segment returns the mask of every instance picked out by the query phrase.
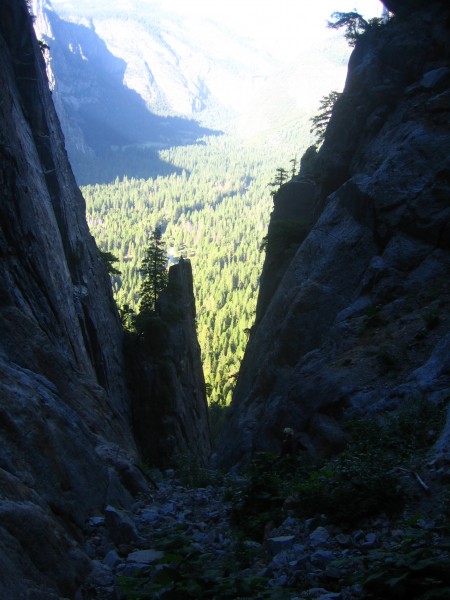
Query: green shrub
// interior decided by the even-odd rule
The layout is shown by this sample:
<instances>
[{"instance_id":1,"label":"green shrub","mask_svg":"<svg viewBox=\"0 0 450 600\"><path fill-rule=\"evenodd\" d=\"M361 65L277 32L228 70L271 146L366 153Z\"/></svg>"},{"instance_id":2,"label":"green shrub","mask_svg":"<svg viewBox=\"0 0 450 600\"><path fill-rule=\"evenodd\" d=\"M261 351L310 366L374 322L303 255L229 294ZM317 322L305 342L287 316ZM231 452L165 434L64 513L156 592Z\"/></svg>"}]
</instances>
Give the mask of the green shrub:
<instances>
[{"instance_id":1,"label":"green shrub","mask_svg":"<svg viewBox=\"0 0 450 600\"><path fill-rule=\"evenodd\" d=\"M232 501L231 519L233 524L247 537L259 542L263 541L265 525L272 521L275 525L279 523L282 517L282 508L285 498L283 477L286 470L286 460L279 461L276 456L270 453L260 453L255 457L250 466L246 483L235 491Z\"/></svg>"},{"instance_id":2,"label":"green shrub","mask_svg":"<svg viewBox=\"0 0 450 600\"><path fill-rule=\"evenodd\" d=\"M351 440L346 450L326 463L314 478L306 483L302 482L298 490L299 503L305 496L305 506L320 506L322 512L328 515L331 520L339 523L353 525L362 519L384 513L390 516L395 516L401 511L406 499L397 482L396 467L411 468L413 462L436 441L444 421L443 407L437 406L423 398L411 400L398 410L386 415L380 420L354 420L346 423L346 428Z\"/></svg>"},{"instance_id":3,"label":"green shrub","mask_svg":"<svg viewBox=\"0 0 450 600\"><path fill-rule=\"evenodd\" d=\"M193 489L193 488L206 487L210 485L217 486L222 483L222 476L219 471L209 468L197 460L196 457L189 454L184 454L175 457L175 462L177 466L177 476L181 483L185 487Z\"/></svg>"},{"instance_id":4,"label":"green shrub","mask_svg":"<svg viewBox=\"0 0 450 600\"><path fill-rule=\"evenodd\" d=\"M396 412L386 415L381 420L351 420L345 424L350 440L347 448L338 456L318 464L308 464L302 455L279 459L270 454L261 454L256 457L248 471L246 483L232 497L232 522L246 535L261 542L265 525L271 520L276 526L285 516L283 505L286 498L291 497L296 513L306 518L324 513L331 522L350 527L356 526L362 520L382 514L394 517L401 512L407 498L398 483L397 468L412 469L413 465L437 438L444 419L443 407L436 406L424 399L414 399Z\"/></svg>"},{"instance_id":5,"label":"green shrub","mask_svg":"<svg viewBox=\"0 0 450 600\"><path fill-rule=\"evenodd\" d=\"M322 464L306 465L303 456L279 459L272 455L262 454L257 457L249 470L247 483L233 498L232 522L247 536L258 541L262 539L265 525L270 522L277 526L286 516L283 510L283 504L288 497L292 498L297 515L307 518L324 513L333 522L346 525L353 525L365 518L382 513L397 514L403 505L403 498L394 474L390 473L393 465L388 453L377 445L380 431L372 422L367 428L370 432L368 437L356 438L342 454ZM362 442L372 438L376 443L372 447Z\"/></svg>"},{"instance_id":6,"label":"green shrub","mask_svg":"<svg viewBox=\"0 0 450 600\"><path fill-rule=\"evenodd\" d=\"M416 454L423 452L437 440L445 419L446 404L448 400L436 405L422 397L406 401L400 410L388 414L381 420L380 435L380 444L394 454L397 460L407 462Z\"/></svg>"},{"instance_id":7,"label":"green shrub","mask_svg":"<svg viewBox=\"0 0 450 600\"><path fill-rule=\"evenodd\" d=\"M137 314L134 321L137 334L142 348L151 355L160 355L168 347L169 337L169 329L168 325L159 315L148 309L144 309Z\"/></svg>"},{"instance_id":8,"label":"green shrub","mask_svg":"<svg viewBox=\"0 0 450 600\"><path fill-rule=\"evenodd\" d=\"M339 455L329 460L319 469L312 472L306 480L294 480L291 493L297 500L299 512L305 516L311 516L316 513L326 514L331 521L345 525L355 525L363 519L382 513L394 515L400 511L403 505L403 495L397 484L396 476L390 472L395 462L388 448L380 444L382 433L381 427L374 422L356 421L347 425L352 440L346 449Z\"/></svg>"},{"instance_id":9,"label":"green shrub","mask_svg":"<svg viewBox=\"0 0 450 600\"><path fill-rule=\"evenodd\" d=\"M250 573L245 574L241 571L253 563L256 557L256 551L248 547L236 547L233 555L221 555L202 551L193 545L188 533L184 531L184 527L181 525L171 530L161 533L155 544L155 549L162 551L162 556L148 567L145 572L135 577L120 577L121 597L127 600L154 600L163 599L167 600L188 599L230 600L255 598L271 600L282 600L286 591L279 588L267 589L267 581Z\"/></svg>"},{"instance_id":10,"label":"green shrub","mask_svg":"<svg viewBox=\"0 0 450 600\"><path fill-rule=\"evenodd\" d=\"M372 550L366 558L367 569L362 581L365 590L370 598L417 600L447 600L450 596L450 542L437 538L436 533L417 529L410 529L402 541L389 548Z\"/></svg>"}]
</instances>

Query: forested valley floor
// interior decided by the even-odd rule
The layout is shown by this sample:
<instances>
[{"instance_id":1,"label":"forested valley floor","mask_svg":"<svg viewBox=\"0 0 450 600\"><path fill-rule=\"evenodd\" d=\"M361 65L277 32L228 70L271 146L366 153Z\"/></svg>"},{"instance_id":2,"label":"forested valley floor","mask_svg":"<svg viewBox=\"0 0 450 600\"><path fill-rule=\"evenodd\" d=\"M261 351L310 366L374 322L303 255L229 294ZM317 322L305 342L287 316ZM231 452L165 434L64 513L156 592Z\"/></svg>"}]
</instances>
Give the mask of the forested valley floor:
<instances>
[{"instance_id":1,"label":"forested valley floor","mask_svg":"<svg viewBox=\"0 0 450 600\"><path fill-rule=\"evenodd\" d=\"M161 226L170 261L175 262L181 256L189 258L193 266L199 340L210 404L224 406L229 404L250 329L254 321L259 282L264 254L259 247L265 235L272 206L271 186L276 170L280 166L290 172L296 167L292 159L298 159L311 141L305 134L305 122L292 122L275 132L271 131L244 139L228 135L204 138L195 145L172 148L160 152L160 158L173 168L172 173L147 179L116 177L112 183L82 186L82 191L87 203L87 216L90 229L102 251L110 252L119 259L115 266L122 274L113 276L113 289L118 307L128 304L133 310L139 306L140 266L153 229Z\"/></svg>"}]
</instances>

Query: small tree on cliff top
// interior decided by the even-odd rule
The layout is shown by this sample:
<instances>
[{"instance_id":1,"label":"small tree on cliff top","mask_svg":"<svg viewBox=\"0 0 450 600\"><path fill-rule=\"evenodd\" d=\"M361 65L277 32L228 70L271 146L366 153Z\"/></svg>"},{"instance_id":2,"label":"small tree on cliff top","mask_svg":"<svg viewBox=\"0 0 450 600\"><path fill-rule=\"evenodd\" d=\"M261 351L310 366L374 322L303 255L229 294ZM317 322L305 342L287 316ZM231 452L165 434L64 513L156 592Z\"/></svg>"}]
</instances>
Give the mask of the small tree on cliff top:
<instances>
[{"instance_id":1,"label":"small tree on cliff top","mask_svg":"<svg viewBox=\"0 0 450 600\"><path fill-rule=\"evenodd\" d=\"M357 39L363 34L382 25L386 22L386 18L374 18L367 20L362 17L363 16L354 11L351 12L334 12L331 16L335 21L328 21L328 28L337 29L345 28L345 32L344 36L348 43L351 47L355 46Z\"/></svg>"},{"instance_id":2,"label":"small tree on cliff top","mask_svg":"<svg viewBox=\"0 0 450 600\"><path fill-rule=\"evenodd\" d=\"M272 197L277 192L283 184L284 183L288 180L289 174L287 170L281 167L280 167L276 169L276 174L274 180L267 185L270 187L276 187L277 189L278 190L273 189L271 192Z\"/></svg>"},{"instance_id":3,"label":"small tree on cliff top","mask_svg":"<svg viewBox=\"0 0 450 600\"><path fill-rule=\"evenodd\" d=\"M165 246L162 240L162 234L161 230L158 226L152 234L149 246L146 250L140 271L144 278L140 290L141 297L140 306L140 311L149 310L156 313L156 305L160 292L164 290L167 285L168 278L167 265L167 255Z\"/></svg>"}]
</instances>

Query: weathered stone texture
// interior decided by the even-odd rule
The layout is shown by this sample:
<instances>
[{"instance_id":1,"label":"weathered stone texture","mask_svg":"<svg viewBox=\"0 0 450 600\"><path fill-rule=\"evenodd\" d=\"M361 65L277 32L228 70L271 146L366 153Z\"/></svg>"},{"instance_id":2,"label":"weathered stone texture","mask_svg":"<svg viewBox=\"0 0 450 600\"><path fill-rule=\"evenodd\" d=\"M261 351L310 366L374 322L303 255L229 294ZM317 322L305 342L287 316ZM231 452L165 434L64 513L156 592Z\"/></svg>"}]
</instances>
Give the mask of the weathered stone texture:
<instances>
[{"instance_id":1,"label":"weathered stone texture","mask_svg":"<svg viewBox=\"0 0 450 600\"><path fill-rule=\"evenodd\" d=\"M83 200L68 164L63 139L46 81L44 64L24 1L2 0L0 7L0 191L0 573L0 596L5 599L73 597L91 563L77 547L84 523L93 512L101 511L106 502L123 506L148 485L134 465L136 453L131 430L131 417L123 367L121 328L111 291L108 274L86 225Z\"/></svg>"},{"instance_id":2,"label":"weathered stone texture","mask_svg":"<svg viewBox=\"0 0 450 600\"><path fill-rule=\"evenodd\" d=\"M136 439L143 456L151 463L163 467L171 466L187 461L206 464L211 451L206 392L201 360L201 355L196 332L196 313L193 289L192 268L189 260L182 259L170 268L168 287L161 295L158 304L159 314L163 331L156 347L148 354L140 352L137 357L133 352L130 357L131 388L133 392L133 411Z\"/></svg>"},{"instance_id":3,"label":"weathered stone texture","mask_svg":"<svg viewBox=\"0 0 450 600\"><path fill-rule=\"evenodd\" d=\"M336 105L314 167L320 215L287 267L283 267L282 279L249 342L232 406L230 419L219 449L219 462L225 466L244 463L253 452L266 449L279 450L282 428L293 427L311 453L321 455L335 451L340 446L339 418L352 414L365 415L399 406L420 396L436 402L450 398L450 382L445 354L441 348L448 336L450 300L450 132L448 127L450 72L450 12L438 3L426 3L426 10L414 10L357 42L351 58L344 93ZM442 441L437 450L448 452L447 442Z\"/></svg>"}]
</instances>

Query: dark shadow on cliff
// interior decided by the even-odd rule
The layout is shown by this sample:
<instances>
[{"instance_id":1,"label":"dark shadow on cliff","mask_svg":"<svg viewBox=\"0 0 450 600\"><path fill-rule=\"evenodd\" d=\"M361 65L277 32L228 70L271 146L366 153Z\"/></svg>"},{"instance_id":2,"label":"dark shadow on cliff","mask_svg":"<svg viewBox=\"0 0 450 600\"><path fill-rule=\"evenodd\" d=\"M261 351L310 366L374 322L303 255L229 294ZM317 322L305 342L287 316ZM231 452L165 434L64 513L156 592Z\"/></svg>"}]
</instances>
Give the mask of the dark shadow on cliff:
<instances>
[{"instance_id":1,"label":"dark shadow on cliff","mask_svg":"<svg viewBox=\"0 0 450 600\"><path fill-rule=\"evenodd\" d=\"M196 120L179 117L156 115L150 111L139 94L125 85L124 81L126 62L112 54L93 27L64 21L51 11L46 11L56 39L44 39L50 47L52 69L58 82L54 94L54 99L65 134L67 151L79 184L102 183L126 176L144 178L178 172L177 168L160 159L158 153L161 149L182 145L195 144L206 135L221 135L222 132L202 127Z\"/></svg>"},{"instance_id":2,"label":"dark shadow on cliff","mask_svg":"<svg viewBox=\"0 0 450 600\"><path fill-rule=\"evenodd\" d=\"M129 390L131 399L134 436L142 458L145 464L162 469L179 466L185 461L192 465L205 466L211 453L210 432L206 391L196 330L196 315L191 262L186 259L181 259L169 269L167 287L159 293L156 310L144 308L135 315L129 313L124 347L127 365Z\"/></svg>"},{"instance_id":3,"label":"dark shadow on cliff","mask_svg":"<svg viewBox=\"0 0 450 600\"><path fill-rule=\"evenodd\" d=\"M125 178L146 179L159 176L167 176L174 173L180 174L183 170L163 160L158 155L159 150L137 147L132 147L124 149L110 150L94 156L89 156L75 150L68 149L69 157L78 185L102 184L111 183L117 178L121 180Z\"/></svg>"}]
</instances>

